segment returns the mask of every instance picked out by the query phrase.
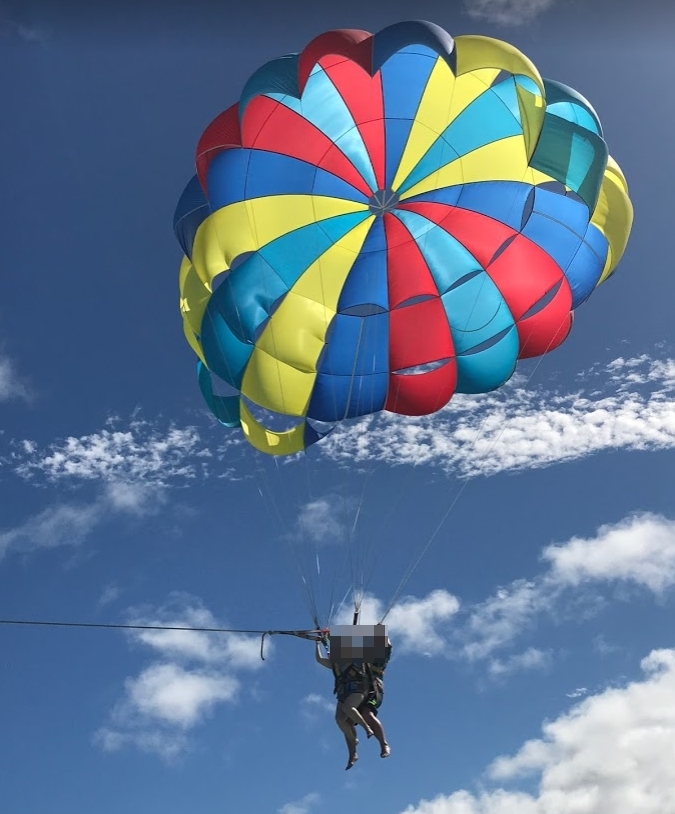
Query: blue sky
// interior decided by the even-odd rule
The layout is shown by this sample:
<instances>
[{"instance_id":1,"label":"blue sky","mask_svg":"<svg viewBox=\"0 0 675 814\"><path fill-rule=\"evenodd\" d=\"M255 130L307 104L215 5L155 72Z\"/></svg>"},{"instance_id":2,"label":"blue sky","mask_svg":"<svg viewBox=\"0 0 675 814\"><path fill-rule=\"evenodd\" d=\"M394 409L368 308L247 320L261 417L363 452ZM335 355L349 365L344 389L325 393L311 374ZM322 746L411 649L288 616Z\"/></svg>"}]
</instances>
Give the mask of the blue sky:
<instances>
[{"instance_id":1,"label":"blue sky","mask_svg":"<svg viewBox=\"0 0 675 814\"><path fill-rule=\"evenodd\" d=\"M672 632L675 538L673 505L675 354L672 326L671 214L675 206L672 142L675 112L663 97L675 63L670 41L675 11L663 3L488 0L373 4L344 0L333 8L317 3L136 3L136 12L93 4L1 3L0 60L4 108L0 140L3 198L3 291L0 313L0 617L266 629L312 626L289 546L319 555L319 595L326 606L335 561L358 511L354 541L375 565L363 611L374 619L387 606L409 564L434 539L386 620L395 646L382 714L393 756L382 762L374 744L363 743L359 764L345 775L345 746L332 720L331 678L313 659L312 644L286 636L270 639L262 663L259 637L0 626L0 757L3 804L10 812L260 812L264 814L332 814L354 805L392 814L675 813L673 743L675 732L675 643ZM182 335L177 293L180 252L170 228L177 197L193 171L194 146L206 123L232 102L254 68L333 27L377 29L409 17L433 20L452 34L479 33L507 39L524 51L544 74L587 95L601 117L611 152L626 174L636 214L632 238L617 274L580 309L569 341L544 360L525 363L508 386L486 397L457 397L437 416L418 419L386 417L345 428L293 463L263 459L210 419L195 383L193 356Z\"/></svg>"}]
</instances>

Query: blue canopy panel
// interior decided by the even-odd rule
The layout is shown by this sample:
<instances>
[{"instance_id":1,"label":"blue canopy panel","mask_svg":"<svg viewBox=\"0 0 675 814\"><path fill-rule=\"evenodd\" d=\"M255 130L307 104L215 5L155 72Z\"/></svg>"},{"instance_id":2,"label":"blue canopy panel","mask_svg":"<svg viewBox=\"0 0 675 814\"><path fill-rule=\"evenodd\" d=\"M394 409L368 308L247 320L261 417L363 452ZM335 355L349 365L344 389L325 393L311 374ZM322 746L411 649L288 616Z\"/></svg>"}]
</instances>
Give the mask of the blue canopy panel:
<instances>
[{"instance_id":1,"label":"blue canopy panel","mask_svg":"<svg viewBox=\"0 0 675 814\"><path fill-rule=\"evenodd\" d=\"M546 111L559 117L575 123L603 138L602 127L598 115L588 100L577 91L561 83L552 80L544 79L544 87L547 106Z\"/></svg>"},{"instance_id":2,"label":"blue canopy panel","mask_svg":"<svg viewBox=\"0 0 675 814\"><path fill-rule=\"evenodd\" d=\"M572 291L572 309L575 309L587 299L594 290L602 274L606 260L609 245L605 237L594 225L590 225L587 234L587 239L582 242L577 253L565 271L565 275Z\"/></svg>"},{"instance_id":3,"label":"blue canopy panel","mask_svg":"<svg viewBox=\"0 0 675 814\"><path fill-rule=\"evenodd\" d=\"M174 233L184 253L188 258L192 259L192 250L196 233L202 222L208 217L211 212L209 204L205 197L197 175L194 175L182 192L175 211L173 225Z\"/></svg>"},{"instance_id":4,"label":"blue canopy panel","mask_svg":"<svg viewBox=\"0 0 675 814\"><path fill-rule=\"evenodd\" d=\"M349 418L354 418L384 409L388 389L389 373L380 373L357 376L341 376L318 373L306 417L319 421L336 422Z\"/></svg>"},{"instance_id":5,"label":"blue canopy panel","mask_svg":"<svg viewBox=\"0 0 675 814\"><path fill-rule=\"evenodd\" d=\"M387 397L389 357L389 314L385 312L362 317L339 314L335 316L330 326L325 349L319 361L316 381L307 414L310 418L321 421L331 422L366 414L383 409Z\"/></svg>"},{"instance_id":6,"label":"blue canopy panel","mask_svg":"<svg viewBox=\"0 0 675 814\"><path fill-rule=\"evenodd\" d=\"M385 186L391 188L407 142L421 100L434 67L440 55L434 50L421 45L409 45L390 56L381 68L385 122Z\"/></svg>"},{"instance_id":7,"label":"blue canopy panel","mask_svg":"<svg viewBox=\"0 0 675 814\"><path fill-rule=\"evenodd\" d=\"M583 202L565 195L537 187L535 191L534 209L522 233L542 248L551 256L564 272L570 285L573 297L572 308L578 307L592 292L601 276L606 255L606 244L597 250L583 242L589 227L589 215L588 208Z\"/></svg>"},{"instance_id":8,"label":"blue canopy panel","mask_svg":"<svg viewBox=\"0 0 675 814\"><path fill-rule=\"evenodd\" d=\"M456 72L456 55L454 41L450 34L436 24L426 21L415 20L396 23L387 27L374 35L372 39L372 73L377 72L390 58L394 54L406 48L411 52L419 52L425 54L430 51L444 59L455 74Z\"/></svg>"},{"instance_id":9,"label":"blue canopy panel","mask_svg":"<svg viewBox=\"0 0 675 814\"><path fill-rule=\"evenodd\" d=\"M357 201L365 204L368 200L364 194L333 174L299 159L279 153L245 148L233 148L219 153L210 163L207 176L207 182L211 207L214 211L230 204L248 199L278 195L319 195Z\"/></svg>"},{"instance_id":10,"label":"blue canopy panel","mask_svg":"<svg viewBox=\"0 0 675 814\"><path fill-rule=\"evenodd\" d=\"M361 134L343 97L321 66L317 64L313 68L300 98L291 95L267 94L270 98L278 101L304 118L330 139L346 156L374 191L377 187L375 175L371 160Z\"/></svg>"},{"instance_id":11,"label":"blue canopy panel","mask_svg":"<svg viewBox=\"0 0 675 814\"><path fill-rule=\"evenodd\" d=\"M492 218L519 232L532 210L534 199L532 185L524 182L500 181L484 181L465 184L461 189L461 193L456 205L462 209L475 212ZM426 193L429 197L419 196L419 200L435 200L430 193Z\"/></svg>"},{"instance_id":12,"label":"blue canopy panel","mask_svg":"<svg viewBox=\"0 0 675 814\"><path fill-rule=\"evenodd\" d=\"M457 205L464 188L463 184L431 190L406 199L405 204L426 201L446 204L452 206Z\"/></svg>"},{"instance_id":13,"label":"blue canopy panel","mask_svg":"<svg viewBox=\"0 0 675 814\"><path fill-rule=\"evenodd\" d=\"M483 269L465 274L441 297L451 329L457 360L457 392L470 393L490 391L504 383L512 374L517 361L519 343L514 319L500 291L487 273Z\"/></svg>"},{"instance_id":14,"label":"blue canopy panel","mask_svg":"<svg viewBox=\"0 0 675 814\"><path fill-rule=\"evenodd\" d=\"M211 297L205 311L202 321L200 340L205 360L210 371L238 390L240 389L245 368L253 351L253 345L240 340L230 328L226 319L219 309L218 288Z\"/></svg>"},{"instance_id":15,"label":"blue canopy panel","mask_svg":"<svg viewBox=\"0 0 675 814\"><path fill-rule=\"evenodd\" d=\"M501 93L495 87L487 89L459 114L433 143L397 191L403 194L417 183L453 161L485 145L504 138L522 134L522 126L519 118L514 115L511 109L515 104L517 110L517 100L514 82L500 84Z\"/></svg>"},{"instance_id":16,"label":"blue canopy panel","mask_svg":"<svg viewBox=\"0 0 675 814\"><path fill-rule=\"evenodd\" d=\"M515 325L494 337L483 345L477 346L456 357L458 377L456 392L470 394L489 392L503 385L513 374L516 367L519 348L519 338Z\"/></svg>"},{"instance_id":17,"label":"blue canopy panel","mask_svg":"<svg viewBox=\"0 0 675 814\"><path fill-rule=\"evenodd\" d=\"M283 235L258 249L260 254L290 289L311 265L335 243L370 216L370 212L366 211L344 214L306 225Z\"/></svg>"},{"instance_id":18,"label":"blue canopy panel","mask_svg":"<svg viewBox=\"0 0 675 814\"><path fill-rule=\"evenodd\" d=\"M389 369L389 312L384 312L362 317L337 313L329 327L326 345L317 367L318 372L338 376L366 375L378 373L387 373Z\"/></svg>"},{"instance_id":19,"label":"blue canopy panel","mask_svg":"<svg viewBox=\"0 0 675 814\"><path fill-rule=\"evenodd\" d=\"M240 122L242 121L246 108L252 99L261 95L283 95L288 94L297 98L299 94L298 79L298 54L290 54L271 61L263 65L252 74L244 86L240 98L238 107Z\"/></svg>"},{"instance_id":20,"label":"blue canopy panel","mask_svg":"<svg viewBox=\"0 0 675 814\"><path fill-rule=\"evenodd\" d=\"M578 194L586 204L590 211L594 211L607 164L608 152L605 142L597 134L578 125L547 112L545 116L538 143L530 163L532 167L546 174L564 184Z\"/></svg>"},{"instance_id":21,"label":"blue canopy panel","mask_svg":"<svg viewBox=\"0 0 675 814\"><path fill-rule=\"evenodd\" d=\"M204 399L211 411L221 423L228 427L233 428L240 426L240 422L239 403L240 399L238 395L220 396L214 392L214 388L211 374L207 367L199 360L197 366L198 383Z\"/></svg>"},{"instance_id":22,"label":"blue canopy panel","mask_svg":"<svg viewBox=\"0 0 675 814\"><path fill-rule=\"evenodd\" d=\"M320 432L316 428L312 426L310 422L306 420L304 424L304 430L303 441L305 449L323 439L332 432L336 425L335 425Z\"/></svg>"},{"instance_id":23,"label":"blue canopy panel","mask_svg":"<svg viewBox=\"0 0 675 814\"><path fill-rule=\"evenodd\" d=\"M415 212L400 210L394 213L416 239L417 244L437 287L439 294L443 294L467 278L484 270L476 259L460 242L441 227Z\"/></svg>"},{"instance_id":24,"label":"blue canopy panel","mask_svg":"<svg viewBox=\"0 0 675 814\"><path fill-rule=\"evenodd\" d=\"M383 218L378 218L373 221L362 247L343 285L338 303L339 312L371 306L370 312L375 313L381 309L388 310L387 246ZM366 312L360 314L365 316Z\"/></svg>"},{"instance_id":25,"label":"blue canopy panel","mask_svg":"<svg viewBox=\"0 0 675 814\"><path fill-rule=\"evenodd\" d=\"M272 267L259 252L252 254L229 273L220 286L214 291L212 298L217 300L216 307L227 322L230 328L240 341L251 343L255 342L262 327L270 317L274 305L288 292L289 288Z\"/></svg>"}]
</instances>

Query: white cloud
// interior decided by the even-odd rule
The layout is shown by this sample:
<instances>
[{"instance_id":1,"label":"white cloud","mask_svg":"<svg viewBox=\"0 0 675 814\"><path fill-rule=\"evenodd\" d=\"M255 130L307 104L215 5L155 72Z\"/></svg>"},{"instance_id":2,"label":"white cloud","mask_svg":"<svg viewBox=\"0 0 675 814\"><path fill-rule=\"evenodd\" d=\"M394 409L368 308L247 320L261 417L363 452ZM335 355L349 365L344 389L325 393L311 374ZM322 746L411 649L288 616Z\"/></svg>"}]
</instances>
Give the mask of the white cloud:
<instances>
[{"instance_id":1,"label":"white cloud","mask_svg":"<svg viewBox=\"0 0 675 814\"><path fill-rule=\"evenodd\" d=\"M130 637L155 651L160 657L185 662L195 661L207 664L225 664L234 669L259 669L263 663L260 657L260 638L239 634L224 634L187 630L137 630ZM169 627L218 628L223 626L208 609L187 595L175 593L165 605L157 609L139 608L131 610L128 619L130 624ZM265 649L267 654L273 653L273 642L268 642Z\"/></svg>"},{"instance_id":2,"label":"white cloud","mask_svg":"<svg viewBox=\"0 0 675 814\"><path fill-rule=\"evenodd\" d=\"M122 592L120 588L115 583L111 583L105 586L98 601L99 606L104 606L115 602L120 596Z\"/></svg>"},{"instance_id":3,"label":"white cloud","mask_svg":"<svg viewBox=\"0 0 675 814\"><path fill-rule=\"evenodd\" d=\"M513 654L504 659L495 658L490 660L488 667L488 672L491 677L496 678L503 677L518 671L535 669L544 670L548 669L552 663L552 653L549 651L544 651L537 648L531 647L521 653Z\"/></svg>"},{"instance_id":4,"label":"white cloud","mask_svg":"<svg viewBox=\"0 0 675 814\"><path fill-rule=\"evenodd\" d=\"M9 401L15 399L30 401L32 396L27 384L19 375L16 370L14 363L7 356L0 356L0 402Z\"/></svg>"},{"instance_id":5,"label":"white cloud","mask_svg":"<svg viewBox=\"0 0 675 814\"><path fill-rule=\"evenodd\" d=\"M403 418L386 413L368 417L350 426L340 428L317 445L325 456L346 464L381 461L391 465L435 466L460 476L494 475L500 472L539 468L611 450L655 450L675 448L675 361L668 359L654 361L644 355L633 360L616 360L604 368L595 367L579 376L586 388L576 392L561 393L523 386L523 377L519 375L497 392L478 396L456 395L444 409L431 416ZM624 368L630 369L630 377L625 374Z\"/></svg>"},{"instance_id":6,"label":"white cloud","mask_svg":"<svg viewBox=\"0 0 675 814\"><path fill-rule=\"evenodd\" d=\"M152 514L166 503L166 496L164 487L153 483L131 482L113 482L106 483L105 490L106 497L112 507L117 510L140 516Z\"/></svg>"},{"instance_id":7,"label":"white cloud","mask_svg":"<svg viewBox=\"0 0 675 814\"><path fill-rule=\"evenodd\" d=\"M315 448L325 458L349 466L378 461L394 466L432 466L460 477L490 476L505 471L540 468L612 450L647 451L675 448L675 359L653 359L645 354L628 359L620 357L604 366L596 365L578 375L579 389L566 392L529 386L527 376L521 372L496 392L474 396L457 394L445 408L432 416L402 417L384 412L338 428ZM250 473L248 454L253 454L236 434L226 437L211 426L202 429L205 441L194 426L180 427L135 419L122 429L120 419L112 419L106 429L77 438L73 436L42 449L31 439L16 442L8 462L21 477L52 482L101 480L114 483L180 485L212 477L241 478ZM306 505L296 530L315 541L333 541L345 536L354 522L355 508L353 499L324 494Z\"/></svg>"},{"instance_id":8,"label":"white cloud","mask_svg":"<svg viewBox=\"0 0 675 814\"><path fill-rule=\"evenodd\" d=\"M316 544L339 541L345 537L348 531L348 513L353 507L353 501L334 495L317 498L301 507L298 517L297 524L299 534L306 537Z\"/></svg>"},{"instance_id":9,"label":"white cloud","mask_svg":"<svg viewBox=\"0 0 675 814\"><path fill-rule=\"evenodd\" d=\"M404 596L390 611L385 620L387 635L396 640L396 652L434 656L443 650L447 636L445 628L458 611L459 603L457 598L445 590L439 589L431 592L425 597ZM362 600L360 616L360 624L373 625L380 621L385 611L383 603L374 597L367 594ZM336 624L351 624L352 616L351 610L345 608L336 618Z\"/></svg>"},{"instance_id":10,"label":"white cloud","mask_svg":"<svg viewBox=\"0 0 675 814\"><path fill-rule=\"evenodd\" d=\"M8 551L30 552L67 546L80 546L106 519L116 515L144 515L153 513L164 501L164 494L160 487L154 485L110 483L106 485L101 495L88 504L74 504L60 503L50 506L13 528L0 530L0 560Z\"/></svg>"},{"instance_id":11,"label":"white cloud","mask_svg":"<svg viewBox=\"0 0 675 814\"><path fill-rule=\"evenodd\" d=\"M53 444L46 450L40 450L34 442L22 442L22 453L15 453L15 466L17 473L29 479L43 474L51 483L66 479L90 481L101 480L116 484L119 498L123 500L123 488L119 484L136 484L143 482L163 485L176 480L182 481L194 479L201 470L204 446L196 429L192 427L178 428L170 425L164 428L145 421L133 420L126 430L107 429L78 438L72 437Z\"/></svg>"},{"instance_id":12,"label":"white cloud","mask_svg":"<svg viewBox=\"0 0 675 814\"><path fill-rule=\"evenodd\" d=\"M464 0L464 7L469 16L478 19L484 19L488 21L505 25L517 25L527 23L552 5L555 0Z\"/></svg>"},{"instance_id":13,"label":"white cloud","mask_svg":"<svg viewBox=\"0 0 675 814\"><path fill-rule=\"evenodd\" d=\"M642 661L643 679L587 697L558 719L544 724L542 737L526 742L515 755L499 757L489 767L487 776L492 783L538 777L538 788L535 794L499 788L476 794L463 790L406 808L404 814L559 814L607 814L612 811L633 814L675 814L675 749L675 650L656 650Z\"/></svg>"},{"instance_id":14,"label":"white cloud","mask_svg":"<svg viewBox=\"0 0 675 814\"><path fill-rule=\"evenodd\" d=\"M333 713L335 709L335 702L315 693L310 693L301 700L301 707L302 713L307 720L315 720L317 714Z\"/></svg>"},{"instance_id":15,"label":"white cloud","mask_svg":"<svg viewBox=\"0 0 675 814\"><path fill-rule=\"evenodd\" d=\"M459 610L459 600L447 591L438 589L433 591L424 598L405 597L391 609L386 621L387 627L397 639L397 648L403 653L420 653L427 656L437 654L443 650L445 645L445 638L437 627L450 621Z\"/></svg>"},{"instance_id":16,"label":"white cloud","mask_svg":"<svg viewBox=\"0 0 675 814\"><path fill-rule=\"evenodd\" d=\"M94 744L99 746L103 751L111 753L119 750L127 746L133 746L146 753L157 755L168 763L173 763L190 748L190 743L184 733L175 731L165 731L158 729L147 731L133 731L122 732L102 726L94 735L92 739Z\"/></svg>"},{"instance_id":17,"label":"white cloud","mask_svg":"<svg viewBox=\"0 0 675 814\"><path fill-rule=\"evenodd\" d=\"M62 546L75 546L80 544L96 527L102 521L103 509L99 503L91 505L77 505L58 504L48 508L14 528L0 531L0 558L10 550L23 552L54 548Z\"/></svg>"},{"instance_id":18,"label":"white cloud","mask_svg":"<svg viewBox=\"0 0 675 814\"><path fill-rule=\"evenodd\" d=\"M662 517L646 514L627 518L618 524L601 527L593 539L574 538L562 546L548 546L543 553L543 558L552 564L550 578L559 584L577 586L584 582L602 580L614 580L634 583L659 594L675 584L675 521L669 521Z\"/></svg>"},{"instance_id":19,"label":"white cloud","mask_svg":"<svg viewBox=\"0 0 675 814\"><path fill-rule=\"evenodd\" d=\"M526 631L532 628L544 613L554 614L564 613L565 603L581 603L588 594L593 601L589 606L591 613L601 607L600 586L627 583L659 595L675 584L675 522L656 515L643 514L627 517L615 524L602 526L593 538L584 540L575 538L564 544L545 547L542 558L550 567L532 580L516 580L508 586L499 588L494 595L470 608L465 624L458 629L456 639L461 642L460 653L470 661L489 659L496 651L509 646Z\"/></svg>"},{"instance_id":20,"label":"white cloud","mask_svg":"<svg viewBox=\"0 0 675 814\"><path fill-rule=\"evenodd\" d=\"M306 795L301 799L297 801L287 803L278 810L278 814L307 814L317 805L320 800L320 794L312 792Z\"/></svg>"},{"instance_id":21,"label":"white cloud","mask_svg":"<svg viewBox=\"0 0 675 814\"><path fill-rule=\"evenodd\" d=\"M127 702L132 708L131 712L149 719L153 719L185 729L194 727L219 702L234 700L240 685L233 677L215 672L211 673L197 670L188 670L176 664L166 663L152 665L141 672L137 677L129 679L125 682Z\"/></svg>"},{"instance_id":22,"label":"white cloud","mask_svg":"<svg viewBox=\"0 0 675 814\"><path fill-rule=\"evenodd\" d=\"M263 664L259 655L260 641L259 637L187 630L135 630L128 633L130 642L149 648L153 659L138 675L127 678L124 684L124 694L111 711L109 722L95 733L94 742L106 751L114 751L129 745L153 753L168 761L173 761L192 747L188 733L204 721L219 704L236 702L242 694L242 686L237 674L242 671L259 669ZM132 609L127 617L130 624L175 627L195 627L218 628L227 627L199 602L190 596L175 593L161 608Z\"/></svg>"},{"instance_id":23,"label":"white cloud","mask_svg":"<svg viewBox=\"0 0 675 814\"><path fill-rule=\"evenodd\" d=\"M495 594L482 602L476 604L470 609L467 620L461 631L461 636L465 641L461 649L462 655L470 661L478 661L489 657L494 651L507 646L526 629L533 625L536 618L542 611L550 607L553 596L544 589L543 580L533 581L517 580L507 587L499 588Z\"/></svg>"},{"instance_id":24,"label":"white cloud","mask_svg":"<svg viewBox=\"0 0 675 814\"><path fill-rule=\"evenodd\" d=\"M484 664L490 677L499 678L521 670L548 669L552 664L553 652L529 646L523 651L500 656L525 634L534 630L544 615L558 622L568 619L579 621L597 614L607 605L601 591L625 584L651 592L658 597L675 584L675 521L656 515L642 514L627 517L614 524L601 527L594 537L584 540L575 538L564 544L545 547L541 556L547 567L532 579L519 579L499 588L484 600L461 607L459 599L445 590L436 590L421 598L410 596L402 598L388 613L385 622L398 654L441 655L475 664ZM367 594L361 604L360 624L377 624L385 611L384 602ZM352 610L344 607L335 618L335 624L352 624ZM617 649L598 637L595 641L596 650L604 655ZM627 594L615 591L613 598L623 600Z\"/></svg>"}]
</instances>

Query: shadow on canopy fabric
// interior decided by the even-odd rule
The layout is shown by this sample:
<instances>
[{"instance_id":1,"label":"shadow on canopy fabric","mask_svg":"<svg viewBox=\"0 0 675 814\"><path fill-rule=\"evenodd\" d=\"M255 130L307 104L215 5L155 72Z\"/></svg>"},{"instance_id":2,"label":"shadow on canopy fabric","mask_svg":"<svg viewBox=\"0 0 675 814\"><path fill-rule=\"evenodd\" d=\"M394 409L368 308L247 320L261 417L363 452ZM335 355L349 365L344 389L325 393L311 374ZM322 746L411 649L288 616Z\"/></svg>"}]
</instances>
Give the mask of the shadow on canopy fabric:
<instances>
[{"instance_id":1,"label":"shadow on canopy fabric","mask_svg":"<svg viewBox=\"0 0 675 814\"><path fill-rule=\"evenodd\" d=\"M238 102L216 117L199 138L195 175L181 194L173 226L185 256L180 271L180 303L186 338L198 357L198 382L209 408L226 427L240 427L254 448L275 455L294 454L319 440L340 421L383 410L419 416L440 410L455 393L485 393L507 382L520 359L545 354L563 342L571 329L573 311L616 270L633 223L625 177L608 153L597 114L580 93L541 77L533 64L513 46L484 36L451 36L431 23L406 21L375 34L351 29L327 32L310 42L303 52L266 63L248 79Z\"/></svg>"}]
</instances>

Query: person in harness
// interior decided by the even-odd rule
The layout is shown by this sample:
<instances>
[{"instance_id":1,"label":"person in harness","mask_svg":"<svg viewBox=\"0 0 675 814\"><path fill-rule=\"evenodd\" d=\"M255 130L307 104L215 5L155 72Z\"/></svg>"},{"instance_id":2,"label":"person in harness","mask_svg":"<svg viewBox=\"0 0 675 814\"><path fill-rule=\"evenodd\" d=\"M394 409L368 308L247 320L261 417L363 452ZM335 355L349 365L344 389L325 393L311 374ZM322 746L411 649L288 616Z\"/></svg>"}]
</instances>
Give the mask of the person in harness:
<instances>
[{"instance_id":1,"label":"person in harness","mask_svg":"<svg viewBox=\"0 0 675 814\"><path fill-rule=\"evenodd\" d=\"M364 665L356 662L338 662L322 656L319 641L317 641L315 657L318 663L332 670L335 678L334 693L337 697L335 719L338 726L344 735L348 750L348 761L346 769L350 769L358 759L357 750L358 740L356 733L355 724L363 727L369 739L374 733L359 711L359 707L366 701L369 689Z\"/></svg>"},{"instance_id":2,"label":"person in harness","mask_svg":"<svg viewBox=\"0 0 675 814\"><path fill-rule=\"evenodd\" d=\"M392 647L390 640L387 636L385 657L375 658L372 663L365 664L365 669L368 680L369 691L366 698L359 708L361 715L372 730L381 748L380 757L385 758L390 755L391 749L386 740L383 726L378 717L378 712L384 697L384 687L383 680L385 671L391 657Z\"/></svg>"},{"instance_id":3,"label":"person in harness","mask_svg":"<svg viewBox=\"0 0 675 814\"><path fill-rule=\"evenodd\" d=\"M388 757L391 749L387 743L382 725L377 716L377 711L383 700L383 675L391 655L391 642L383 637L379 649L370 651L372 663L355 657L353 661L346 660L357 652L352 648L343 646L338 640L330 659L321 655L320 642L316 642L316 659L318 663L332 670L335 677L334 693L337 697L335 720L345 738L349 755L346 770L350 769L358 759L357 751L358 739L356 733L356 725L362 725L369 739L374 734L381 747L381 757Z\"/></svg>"}]
</instances>

